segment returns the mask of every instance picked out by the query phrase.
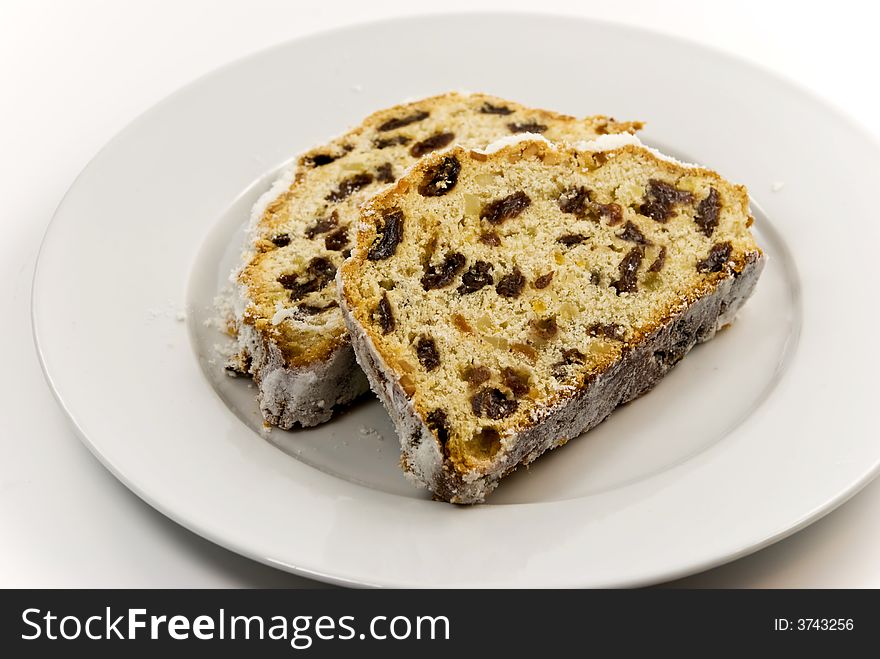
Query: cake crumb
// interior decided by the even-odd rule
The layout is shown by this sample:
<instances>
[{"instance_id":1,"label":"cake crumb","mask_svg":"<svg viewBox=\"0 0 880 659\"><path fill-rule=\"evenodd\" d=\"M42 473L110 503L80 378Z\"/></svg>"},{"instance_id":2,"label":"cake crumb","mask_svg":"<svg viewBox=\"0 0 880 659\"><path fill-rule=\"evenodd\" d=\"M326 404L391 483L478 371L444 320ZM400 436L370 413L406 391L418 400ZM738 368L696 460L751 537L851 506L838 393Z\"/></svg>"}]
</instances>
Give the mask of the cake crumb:
<instances>
[{"instance_id":1,"label":"cake crumb","mask_svg":"<svg viewBox=\"0 0 880 659\"><path fill-rule=\"evenodd\" d=\"M156 320L162 318L175 319L179 321L182 321L186 319L186 310L173 303L170 299L166 304L156 307L151 307L146 310L147 317L151 320Z\"/></svg>"},{"instance_id":2,"label":"cake crumb","mask_svg":"<svg viewBox=\"0 0 880 659\"><path fill-rule=\"evenodd\" d=\"M782 181L774 181L771 185L771 191L773 192L777 192L781 191L784 187L786 182Z\"/></svg>"},{"instance_id":3,"label":"cake crumb","mask_svg":"<svg viewBox=\"0 0 880 659\"><path fill-rule=\"evenodd\" d=\"M362 84L354 84L350 88L352 92L359 93L363 92L364 89Z\"/></svg>"}]
</instances>

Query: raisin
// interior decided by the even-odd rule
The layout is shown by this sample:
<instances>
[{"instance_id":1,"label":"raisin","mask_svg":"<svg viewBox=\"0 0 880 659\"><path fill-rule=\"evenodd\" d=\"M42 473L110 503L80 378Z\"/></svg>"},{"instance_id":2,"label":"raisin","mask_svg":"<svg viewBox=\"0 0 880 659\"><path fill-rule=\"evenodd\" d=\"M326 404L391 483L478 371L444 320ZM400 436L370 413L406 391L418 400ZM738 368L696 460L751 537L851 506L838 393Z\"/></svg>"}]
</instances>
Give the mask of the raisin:
<instances>
[{"instance_id":1,"label":"raisin","mask_svg":"<svg viewBox=\"0 0 880 659\"><path fill-rule=\"evenodd\" d=\"M321 153L307 156L303 159L303 163L307 166L318 167L332 163L340 157L325 153Z\"/></svg>"},{"instance_id":2,"label":"raisin","mask_svg":"<svg viewBox=\"0 0 880 659\"><path fill-rule=\"evenodd\" d=\"M564 213L573 214L580 217L585 215L591 203L590 197L590 193L583 185L565 190L560 195L558 201L559 209Z\"/></svg>"},{"instance_id":3,"label":"raisin","mask_svg":"<svg viewBox=\"0 0 880 659\"><path fill-rule=\"evenodd\" d=\"M441 148L445 147L451 143L455 137L454 133L448 132L435 134L413 145L410 150L410 155L414 157L419 158L426 154Z\"/></svg>"},{"instance_id":4,"label":"raisin","mask_svg":"<svg viewBox=\"0 0 880 659\"><path fill-rule=\"evenodd\" d=\"M502 105L494 105L486 101L480 108L480 112L484 114L491 114L505 116L512 114L514 110Z\"/></svg>"},{"instance_id":5,"label":"raisin","mask_svg":"<svg viewBox=\"0 0 880 659\"><path fill-rule=\"evenodd\" d=\"M624 257L619 265L619 278L610 284L615 290L617 294L637 292L638 288L637 283L637 276L639 268L644 257L644 248L639 245L631 249Z\"/></svg>"},{"instance_id":6,"label":"raisin","mask_svg":"<svg viewBox=\"0 0 880 659\"><path fill-rule=\"evenodd\" d=\"M480 242L487 245L495 247L500 246L501 242L500 236L497 232L493 231L488 231L490 232L485 232L480 235Z\"/></svg>"},{"instance_id":7,"label":"raisin","mask_svg":"<svg viewBox=\"0 0 880 659\"><path fill-rule=\"evenodd\" d=\"M342 180L337 189L329 193L325 198L327 201L338 202L347 198L354 193L372 183L374 179L371 173L359 173Z\"/></svg>"},{"instance_id":8,"label":"raisin","mask_svg":"<svg viewBox=\"0 0 880 659\"><path fill-rule=\"evenodd\" d=\"M492 285L494 281L490 271L493 267L492 264L482 261L476 261L462 276L462 284L458 287L457 292L462 295L474 292L488 285Z\"/></svg>"},{"instance_id":9,"label":"raisin","mask_svg":"<svg viewBox=\"0 0 880 659\"><path fill-rule=\"evenodd\" d=\"M619 341L625 341L625 331L622 325L614 323L594 323L586 329L591 337L602 337Z\"/></svg>"},{"instance_id":10,"label":"raisin","mask_svg":"<svg viewBox=\"0 0 880 659\"><path fill-rule=\"evenodd\" d=\"M340 251L348 245L348 227L341 227L325 237L325 249L332 251Z\"/></svg>"},{"instance_id":11,"label":"raisin","mask_svg":"<svg viewBox=\"0 0 880 659\"><path fill-rule=\"evenodd\" d=\"M565 349L562 353L562 357L561 361L554 363L551 367L551 372L554 378L561 380L567 376L569 368L568 367L574 364L585 364L585 355L576 349Z\"/></svg>"},{"instance_id":12,"label":"raisin","mask_svg":"<svg viewBox=\"0 0 880 659\"><path fill-rule=\"evenodd\" d=\"M435 409L426 416L426 424L430 430L434 432L441 445L445 446L449 439L450 434L447 422L447 416L445 411L441 409Z\"/></svg>"},{"instance_id":13,"label":"raisin","mask_svg":"<svg viewBox=\"0 0 880 659\"><path fill-rule=\"evenodd\" d=\"M485 416L494 420L498 420L503 419L513 414L518 409L518 402L512 399L508 399L503 392L496 388L485 388L471 397L471 407L474 414L478 417Z\"/></svg>"},{"instance_id":14,"label":"raisin","mask_svg":"<svg viewBox=\"0 0 880 659\"><path fill-rule=\"evenodd\" d=\"M506 367L501 370L502 381L511 391L515 398L519 398L528 392L530 388L528 382L529 380L528 375L508 367Z\"/></svg>"},{"instance_id":15,"label":"raisin","mask_svg":"<svg viewBox=\"0 0 880 659\"><path fill-rule=\"evenodd\" d=\"M375 316L381 328L384 335L391 333L395 329L396 323L393 314L391 306L386 293L383 293L382 297L379 302L376 309Z\"/></svg>"},{"instance_id":16,"label":"raisin","mask_svg":"<svg viewBox=\"0 0 880 659\"><path fill-rule=\"evenodd\" d=\"M517 267L512 272L505 275L501 278L496 286L496 292L503 297L514 298L518 297L524 288L526 281L525 277Z\"/></svg>"},{"instance_id":17,"label":"raisin","mask_svg":"<svg viewBox=\"0 0 880 659\"><path fill-rule=\"evenodd\" d=\"M423 249L422 256L420 260L422 266L426 268L432 259L436 251L439 238L438 234L434 231L430 236Z\"/></svg>"},{"instance_id":18,"label":"raisin","mask_svg":"<svg viewBox=\"0 0 880 659\"><path fill-rule=\"evenodd\" d=\"M532 328L541 339L548 340L557 335L558 331L558 325L555 316L544 317L546 318L535 319L530 322Z\"/></svg>"},{"instance_id":19,"label":"raisin","mask_svg":"<svg viewBox=\"0 0 880 659\"><path fill-rule=\"evenodd\" d=\"M466 259L462 254L453 252L447 254L443 262L439 265L430 265L425 268L425 272L421 279L421 283L425 291L441 288L449 284L464 267Z\"/></svg>"},{"instance_id":20,"label":"raisin","mask_svg":"<svg viewBox=\"0 0 880 659\"><path fill-rule=\"evenodd\" d=\"M488 381L491 377L491 372L486 366L467 366L461 374L470 387L475 388L481 384Z\"/></svg>"},{"instance_id":21,"label":"raisin","mask_svg":"<svg viewBox=\"0 0 880 659\"><path fill-rule=\"evenodd\" d=\"M279 277L278 282L286 289L291 291L290 296L292 300L296 301L308 294L322 289L335 277L336 268L327 258L317 257L311 260L307 268L307 273L311 278L301 283L298 276L293 274L286 274Z\"/></svg>"},{"instance_id":22,"label":"raisin","mask_svg":"<svg viewBox=\"0 0 880 659\"><path fill-rule=\"evenodd\" d=\"M562 353L563 360L568 364L581 364L585 363L585 355L576 349L565 349Z\"/></svg>"},{"instance_id":23,"label":"raisin","mask_svg":"<svg viewBox=\"0 0 880 659\"><path fill-rule=\"evenodd\" d=\"M520 215L524 210L530 206L531 200L527 194L521 191L512 194L489 203L481 209L480 219L485 219L494 225L500 224L506 220L514 218Z\"/></svg>"},{"instance_id":24,"label":"raisin","mask_svg":"<svg viewBox=\"0 0 880 659\"><path fill-rule=\"evenodd\" d=\"M666 246L661 246L660 250L656 258L649 268L647 272L656 273L661 271L665 264L667 252Z\"/></svg>"},{"instance_id":25,"label":"raisin","mask_svg":"<svg viewBox=\"0 0 880 659\"><path fill-rule=\"evenodd\" d=\"M338 213L334 210L328 218L322 218L317 220L315 224L305 230L305 236L310 239L314 239L316 235L327 232L336 227L338 223Z\"/></svg>"},{"instance_id":26,"label":"raisin","mask_svg":"<svg viewBox=\"0 0 880 659\"><path fill-rule=\"evenodd\" d=\"M291 240L289 234L285 233L283 234L279 234L271 238L271 242L278 247L284 247L290 244Z\"/></svg>"},{"instance_id":27,"label":"raisin","mask_svg":"<svg viewBox=\"0 0 880 659\"><path fill-rule=\"evenodd\" d=\"M698 204L696 213L694 220L706 237L710 237L718 224L721 206L719 194L715 188L710 188L708 195Z\"/></svg>"},{"instance_id":28,"label":"raisin","mask_svg":"<svg viewBox=\"0 0 880 659\"><path fill-rule=\"evenodd\" d=\"M376 129L380 132L385 132L403 127L426 119L430 114L426 111L417 111L412 114L401 117L390 119L386 121Z\"/></svg>"},{"instance_id":29,"label":"raisin","mask_svg":"<svg viewBox=\"0 0 880 659\"><path fill-rule=\"evenodd\" d=\"M567 247L571 247L579 244L587 240L587 236L583 234L565 234L558 237L557 242Z\"/></svg>"},{"instance_id":30,"label":"raisin","mask_svg":"<svg viewBox=\"0 0 880 659\"><path fill-rule=\"evenodd\" d=\"M378 167L376 171L376 181L383 183L390 183L394 182L393 172L391 163L385 163Z\"/></svg>"},{"instance_id":31,"label":"raisin","mask_svg":"<svg viewBox=\"0 0 880 659\"><path fill-rule=\"evenodd\" d=\"M697 271L701 273L705 273L720 272L725 266L730 258L732 251L732 246L730 242L725 242L713 245L706 259L699 262L696 267Z\"/></svg>"},{"instance_id":32,"label":"raisin","mask_svg":"<svg viewBox=\"0 0 880 659\"><path fill-rule=\"evenodd\" d=\"M554 272L552 271L548 273L540 276L535 279L534 283L535 289L543 289L547 287L551 283L554 276Z\"/></svg>"},{"instance_id":33,"label":"raisin","mask_svg":"<svg viewBox=\"0 0 880 659\"><path fill-rule=\"evenodd\" d=\"M385 213L383 217L383 225L381 229L377 231L377 235L367 254L367 259L372 261L383 260L392 256L396 251L398 245L401 241L403 237L404 216L402 211L395 209Z\"/></svg>"},{"instance_id":34,"label":"raisin","mask_svg":"<svg viewBox=\"0 0 880 659\"><path fill-rule=\"evenodd\" d=\"M297 297L295 299L302 297L307 293L313 290L317 290L314 285L307 282L303 284L298 283L299 276L295 274L283 274L276 279L286 290L297 291ZM312 287L312 290L304 290L305 285L307 284Z\"/></svg>"},{"instance_id":35,"label":"raisin","mask_svg":"<svg viewBox=\"0 0 880 659\"><path fill-rule=\"evenodd\" d=\"M297 309L304 315L316 315L333 308L339 307L337 301L332 301L325 306L320 307L303 303L297 304Z\"/></svg>"},{"instance_id":36,"label":"raisin","mask_svg":"<svg viewBox=\"0 0 880 659\"><path fill-rule=\"evenodd\" d=\"M530 121L518 123L515 122L506 124L511 133L517 134L522 133L542 133L547 130L548 126L537 122L534 120L530 120Z\"/></svg>"},{"instance_id":37,"label":"raisin","mask_svg":"<svg viewBox=\"0 0 880 659\"><path fill-rule=\"evenodd\" d=\"M647 239L637 226L630 221L627 221L622 230L617 236L620 239L642 245L652 245L651 241Z\"/></svg>"},{"instance_id":38,"label":"raisin","mask_svg":"<svg viewBox=\"0 0 880 659\"><path fill-rule=\"evenodd\" d=\"M608 226L615 226L619 224L623 221L623 211L621 205L614 203L607 204L595 204L600 217L606 220Z\"/></svg>"},{"instance_id":39,"label":"raisin","mask_svg":"<svg viewBox=\"0 0 880 659\"><path fill-rule=\"evenodd\" d=\"M400 146L408 144L411 140L409 137L402 135L395 135L397 136L379 138L375 139L373 143L374 147L378 149L384 149L393 146Z\"/></svg>"},{"instance_id":40,"label":"raisin","mask_svg":"<svg viewBox=\"0 0 880 659\"><path fill-rule=\"evenodd\" d=\"M432 371L440 366L440 356L433 338L424 336L420 337L416 345L416 353L419 361L426 371Z\"/></svg>"},{"instance_id":41,"label":"raisin","mask_svg":"<svg viewBox=\"0 0 880 659\"><path fill-rule=\"evenodd\" d=\"M665 223L673 216L673 206L678 203L689 203L693 201L693 195L689 192L680 190L669 184L656 179L650 179L646 191L645 197L638 211L643 215L650 217L659 223Z\"/></svg>"},{"instance_id":42,"label":"raisin","mask_svg":"<svg viewBox=\"0 0 880 659\"><path fill-rule=\"evenodd\" d=\"M463 332L468 333L473 333L473 328L469 324L465 318L465 317L458 313L454 313L451 317L453 323L457 329Z\"/></svg>"},{"instance_id":43,"label":"raisin","mask_svg":"<svg viewBox=\"0 0 880 659\"><path fill-rule=\"evenodd\" d=\"M316 257L311 260L307 268L307 273L320 282L322 287L328 282L336 276L336 267L329 259L322 257Z\"/></svg>"},{"instance_id":44,"label":"raisin","mask_svg":"<svg viewBox=\"0 0 880 659\"><path fill-rule=\"evenodd\" d=\"M421 195L427 197L443 196L452 190L456 185L461 168L460 163L456 157L452 156L446 156L438 163L427 169L419 186L418 190Z\"/></svg>"}]
</instances>

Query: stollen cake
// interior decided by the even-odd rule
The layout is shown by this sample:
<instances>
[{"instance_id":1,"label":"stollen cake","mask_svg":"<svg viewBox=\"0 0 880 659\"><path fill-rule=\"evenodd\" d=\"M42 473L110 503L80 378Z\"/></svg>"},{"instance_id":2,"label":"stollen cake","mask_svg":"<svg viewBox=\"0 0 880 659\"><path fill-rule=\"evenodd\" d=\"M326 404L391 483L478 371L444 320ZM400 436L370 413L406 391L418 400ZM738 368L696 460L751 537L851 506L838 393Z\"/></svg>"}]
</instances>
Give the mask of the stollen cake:
<instances>
[{"instance_id":1,"label":"stollen cake","mask_svg":"<svg viewBox=\"0 0 880 659\"><path fill-rule=\"evenodd\" d=\"M429 488L437 498L456 503L481 502L506 474L600 423L615 407L647 392L698 342L706 341L730 321L754 288L765 258L753 239L747 190L706 169L680 163L647 148L631 135L606 136L573 146L554 145L536 135L504 139L482 151L456 147L424 159L392 187L365 203L355 249L338 274L342 310L360 364L392 417L402 445L402 466L411 478Z\"/></svg>"},{"instance_id":2,"label":"stollen cake","mask_svg":"<svg viewBox=\"0 0 880 659\"><path fill-rule=\"evenodd\" d=\"M542 133L553 140L577 140L605 133L632 132L640 127L639 122L621 123L600 115L580 120L486 95L452 93L376 112L355 129L325 145L301 155L296 164L254 208L242 266L233 276L236 287L234 328L240 349L228 365L229 370L255 376L261 410L267 422L285 428L314 425L329 420L335 409L368 390L366 379L356 364L332 282L353 241L360 203L379 189L395 181L405 169L430 152L454 143L481 147L502 136L528 131Z\"/></svg>"}]
</instances>

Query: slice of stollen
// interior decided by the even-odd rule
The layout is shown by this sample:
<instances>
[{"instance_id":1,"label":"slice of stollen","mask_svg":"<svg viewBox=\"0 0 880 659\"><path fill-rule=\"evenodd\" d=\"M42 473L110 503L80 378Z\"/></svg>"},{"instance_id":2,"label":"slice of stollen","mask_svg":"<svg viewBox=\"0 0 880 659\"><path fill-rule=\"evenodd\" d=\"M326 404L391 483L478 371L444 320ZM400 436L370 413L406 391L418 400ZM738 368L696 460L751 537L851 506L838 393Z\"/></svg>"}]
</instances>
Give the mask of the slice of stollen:
<instances>
[{"instance_id":1,"label":"slice of stollen","mask_svg":"<svg viewBox=\"0 0 880 659\"><path fill-rule=\"evenodd\" d=\"M430 489L437 498L457 503L481 502L506 474L595 426L620 405L650 390L695 344L712 338L720 326L730 323L758 280L765 258L751 235L748 192L707 169L679 163L641 145L633 136L607 136L575 146L555 146L535 135L504 140L480 152L458 147L425 159L391 188L366 203L355 250L338 275L342 309L359 361L391 416L402 444L402 466L411 478Z\"/></svg>"},{"instance_id":2,"label":"slice of stollen","mask_svg":"<svg viewBox=\"0 0 880 659\"><path fill-rule=\"evenodd\" d=\"M329 420L335 410L367 390L366 380L355 361L332 282L337 269L349 253L354 234L359 205L373 193L392 182L421 157L454 143L480 147L499 137L525 131L542 132L552 139L569 140L638 129L640 123L620 123L606 117L579 119L527 107L488 95L451 93L383 110L368 117L359 127L301 156L288 178L280 180L255 208L243 263L236 275L235 326L240 349L228 368L252 375L258 387L261 410L267 422L284 428L313 425Z\"/></svg>"}]
</instances>

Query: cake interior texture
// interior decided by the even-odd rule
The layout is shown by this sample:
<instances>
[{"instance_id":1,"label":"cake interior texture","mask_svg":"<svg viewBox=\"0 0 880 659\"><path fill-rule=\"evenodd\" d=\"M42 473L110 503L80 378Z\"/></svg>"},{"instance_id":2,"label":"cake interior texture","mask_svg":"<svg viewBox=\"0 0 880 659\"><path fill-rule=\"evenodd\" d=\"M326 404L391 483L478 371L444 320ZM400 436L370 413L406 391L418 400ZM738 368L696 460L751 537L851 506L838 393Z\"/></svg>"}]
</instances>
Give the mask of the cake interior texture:
<instances>
[{"instance_id":1,"label":"cake interior texture","mask_svg":"<svg viewBox=\"0 0 880 659\"><path fill-rule=\"evenodd\" d=\"M355 363L333 283L334 275L352 248L360 205L372 194L392 183L420 158L452 144L480 147L502 136L526 132L541 133L553 140L570 141L639 129L639 122L617 122L602 115L581 119L527 107L488 95L451 93L376 112L355 129L301 156L290 179L282 184L276 195L264 201L252 220L242 268L236 273L237 295L235 327L242 347L230 368L254 376L259 388L262 410L267 422L287 428L297 425L313 425L331 418L334 409L366 390L366 382Z\"/></svg>"},{"instance_id":2,"label":"cake interior texture","mask_svg":"<svg viewBox=\"0 0 880 659\"><path fill-rule=\"evenodd\" d=\"M480 151L457 147L423 160L409 175L365 205L356 249L339 274L342 301L361 362L390 411L401 436L403 468L439 498L462 503L481 501L503 475L600 422L615 406L645 392L697 342L711 337L719 325L727 324L754 286L764 259L752 236L747 190L706 169L679 163L641 146L637 140L611 136L576 147L549 144L535 135Z\"/></svg>"}]
</instances>

